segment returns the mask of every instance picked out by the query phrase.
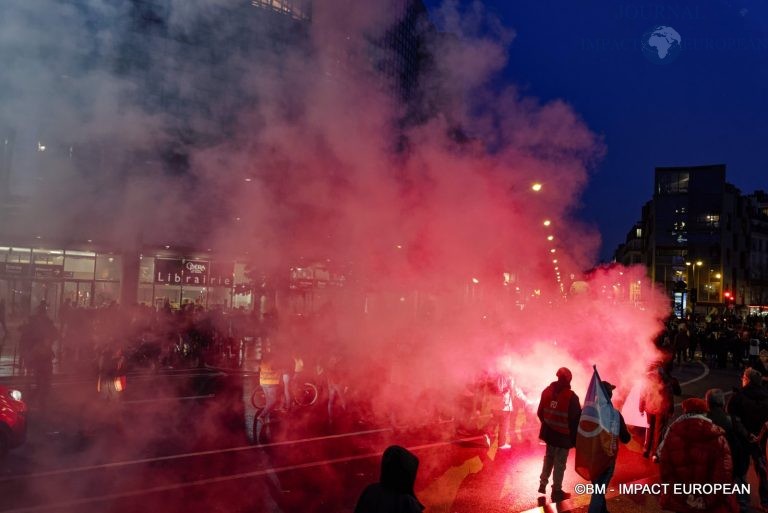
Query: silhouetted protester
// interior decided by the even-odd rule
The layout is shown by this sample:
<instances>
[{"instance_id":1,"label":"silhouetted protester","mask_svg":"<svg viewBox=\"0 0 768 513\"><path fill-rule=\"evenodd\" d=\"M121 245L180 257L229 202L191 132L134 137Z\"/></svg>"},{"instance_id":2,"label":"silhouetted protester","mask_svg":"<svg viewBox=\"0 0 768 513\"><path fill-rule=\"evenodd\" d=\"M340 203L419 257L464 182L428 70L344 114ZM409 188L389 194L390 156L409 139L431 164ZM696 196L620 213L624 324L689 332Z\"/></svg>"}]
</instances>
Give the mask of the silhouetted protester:
<instances>
[{"instance_id":1,"label":"silhouetted protester","mask_svg":"<svg viewBox=\"0 0 768 513\"><path fill-rule=\"evenodd\" d=\"M653 454L654 461L657 461L656 451L660 443L668 423L674 412L674 395L680 395L682 391L678 380L668 373L662 362L655 362L651 366L646 378L646 384L640 399L639 408L641 413L647 414L648 427L646 432L643 450L643 457L647 458Z\"/></svg>"},{"instance_id":2,"label":"silhouetted protester","mask_svg":"<svg viewBox=\"0 0 768 513\"><path fill-rule=\"evenodd\" d=\"M327 412L328 410L328 424L331 428L334 425L336 409L335 407L337 403L341 410L346 412L346 404L343 366L341 358L338 354L332 354L327 361L325 369L327 379L328 399Z\"/></svg>"},{"instance_id":3,"label":"silhouetted protester","mask_svg":"<svg viewBox=\"0 0 768 513\"><path fill-rule=\"evenodd\" d=\"M541 429L538 437L546 443L546 449L538 492L546 495L546 488L551 473L553 482L551 498L553 502L559 502L568 498L570 494L562 491L562 484L569 450L575 446L576 439L581 410L578 396L571 389L572 372L563 366L556 373L557 381L551 383L542 393L536 416L541 420Z\"/></svg>"},{"instance_id":4,"label":"silhouetted protester","mask_svg":"<svg viewBox=\"0 0 768 513\"><path fill-rule=\"evenodd\" d=\"M730 448L724 430L707 417L707 403L703 399L689 398L682 402L683 414L673 422L659 448L660 458L660 482L671 486L659 495L659 502L662 508L679 513L705 512L710 513L730 513L738 510L735 498L731 494L713 493L704 493L708 490L695 489L692 485L733 483L733 466ZM678 485L681 489L675 490L674 485Z\"/></svg>"},{"instance_id":5,"label":"silhouetted protester","mask_svg":"<svg viewBox=\"0 0 768 513\"><path fill-rule=\"evenodd\" d=\"M756 370L761 373L762 377L762 382L763 386L768 385L768 350L764 349L758 353L757 359L749 365Z\"/></svg>"},{"instance_id":6,"label":"silhouetted protester","mask_svg":"<svg viewBox=\"0 0 768 513\"><path fill-rule=\"evenodd\" d=\"M416 456L401 446L394 445L387 448L383 453L381 465L381 472L379 482L368 485L362 493L355 508L354 513L420 513L425 509L415 496L414 488L419 462Z\"/></svg>"},{"instance_id":7,"label":"silhouetted protester","mask_svg":"<svg viewBox=\"0 0 768 513\"><path fill-rule=\"evenodd\" d=\"M125 429L121 401L127 383L126 372L126 359L122 350L107 343L101 349L98 356L98 375L96 388L101 402L97 404L98 410L94 412L97 429L102 429L106 428L122 434Z\"/></svg>"},{"instance_id":8,"label":"silhouetted protester","mask_svg":"<svg viewBox=\"0 0 768 513\"><path fill-rule=\"evenodd\" d=\"M28 347L27 352L28 366L32 371L35 382L35 400L41 409L45 409L50 390L54 359L53 344L58 337L58 333L53 323L47 314L47 305L42 301L35 312L29 319L26 334Z\"/></svg>"},{"instance_id":9,"label":"silhouetted protester","mask_svg":"<svg viewBox=\"0 0 768 513\"><path fill-rule=\"evenodd\" d=\"M686 353L690 345L690 334L685 323L680 323L678 326L678 330L675 335L673 343L675 356L675 360L681 365L686 361Z\"/></svg>"},{"instance_id":10,"label":"silhouetted protester","mask_svg":"<svg viewBox=\"0 0 768 513\"><path fill-rule=\"evenodd\" d=\"M749 434L739 420L730 416L725 410L725 395L721 389L709 389L705 394L708 410L707 417L724 430L732 454L734 483L738 485L748 485L747 474L749 466ZM750 504L750 493L737 494L740 512L748 513Z\"/></svg>"},{"instance_id":11,"label":"silhouetted protester","mask_svg":"<svg viewBox=\"0 0 768 513\"><path fill-rule=\"evenodd\" d=\"M738 419L747 431L750 439L749 450L755 473L758 477L760 501L763 508L768 508L768 473L766 467L766 437L762 436L764 423L768 420L768 392L761 384L762 376L756 369L746 368L742 375L741 388L735 391L730 400L726 409L733 419Z\"/></svg>"},{"instance_id":12,"label":"silhouetted protester","mask_svg":"<svg viewBox=\"0 0 768 513\"><path fill-rule=\"evenodd\" d=\"M517 385L514 377L507 373L500 373L489 385L492 398L491 411L492 415L491 420L487 425L485 429L485 437L487 446L490 447L493 436L496 429L498 430L498 448L502 450L507 450L511 448L511 443L510 430L512 417L514 410L514 401L516 397L524 406L529 401L523 390Z\"/></svg>"},{"instance_id":13,"label":"silhouetted protester","mask_svg":"<svg viewBox=\"0 0 768 513\"><path fill-rule=\"evenodd\" d=\"M606 501L604 493L593 493L589 504L588 513L608 513L606 506ZM612 460L607 469L597 478L592 481L597 485L608 485L614 473L617 454L619 450L615 450ZM631 436L628 430L624 419L620 412L616 411L619 419L619 430L618 439L621 443L626 444L631 440ZM616 387L612 384L606 381L602 381L603 388L610 402L613 392ZM609 408L615 409L611 403Z\"/></svg>"},{"instance_id":14,"label":"silhouetted protester","mask_svg":"<svg viewBox=\"0 0 768 513\"><path fill-rule=\"evenodd\" d=\"M280 396L280 388L281 378L277 356L271 349L270 344L266 344L266 348L259 366L259 383L264 393L266 402L264 408L259 412L254 421L254 441L257 445L263 443L263 435L265 426L268 426L272 420L271 415L276 408L278 404Z\"/></svg>"},{"instance_id":15,"label":"silhouetted protester","mask_svg":"<svg viewBox=\"0 0 768 513\"><path fill-rule=\"evenodd\" d=\"M113 348L107 343L102 349L99 355L98 364L98 368L97 391L105 401L115 401L119 399L126 386L126 360L122 350Z\"/></svg>"}]
</instances>

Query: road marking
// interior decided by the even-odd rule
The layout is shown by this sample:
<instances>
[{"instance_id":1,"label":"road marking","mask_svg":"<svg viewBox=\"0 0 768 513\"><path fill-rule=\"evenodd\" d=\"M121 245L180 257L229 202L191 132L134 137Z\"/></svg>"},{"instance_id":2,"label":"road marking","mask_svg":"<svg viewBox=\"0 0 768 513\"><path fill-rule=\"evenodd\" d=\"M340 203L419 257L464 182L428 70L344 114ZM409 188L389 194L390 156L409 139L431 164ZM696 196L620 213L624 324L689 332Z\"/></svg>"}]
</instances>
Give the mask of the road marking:
<instances>
[{"instance_id":1,"label":"road marking","mask_svg":"<svg viewBox=\"0 0 768 513\"><path fill-rule=\"evenodd\" d=\"M42 505L3 510L3 513L24 513L57 509L145 495L153 493L160 493L192 487L220 483L235 480L264 476L264 475L304 469L319 466L330 465L371 458L380 457L383 451L378 451L370 453L279 467L259 470L186 482L159 486L126 492L121 492L53 503ZM479 440L482 436L472 437L407 447L411 452L463 442Z\"/></svg>"},{"instance_id":2,"label":"road marking","mask_svg":"<svg viewBox=\"0 0 768 513\"><path fill-rule=\"evenodd\" d=\"M109 463L76 467L4 477L0 478L0 482L13 480L46 477L77 472L101 469L115 468L133 465L202 456L262 449L269 447L274 447L325 440L329 440L387 432L393 430L391 427L378 429L338 434L310 438L269 443L269 444L242 446L231 448L178 454L166 456L114 462Z\"/></svg>"},{"instance_id":3,"label":"road marking","mask_svg":"<svg viewBox=\"0 0 768 513\"><path fill-rule=\"evenodd\" d=\"M693 362L700 365L705 369L701 375L679 384L680 386L684 386L706 378L709 375L710 371L709 367L705 363L698 361Z\"/></svg>"}]
</instances>

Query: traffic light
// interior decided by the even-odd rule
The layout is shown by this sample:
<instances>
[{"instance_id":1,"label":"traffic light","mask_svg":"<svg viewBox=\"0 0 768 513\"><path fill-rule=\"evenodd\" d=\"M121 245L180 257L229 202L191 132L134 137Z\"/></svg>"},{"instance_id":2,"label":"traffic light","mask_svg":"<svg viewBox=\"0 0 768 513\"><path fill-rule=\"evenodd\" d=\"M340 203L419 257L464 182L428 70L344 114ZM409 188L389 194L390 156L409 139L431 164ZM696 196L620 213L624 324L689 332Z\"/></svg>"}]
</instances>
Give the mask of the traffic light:
<instances>
[{"instance_id":1,"label":"traffic light","mask_svg":"<svg viewBox=\"0 0 768 513\"><path fill-rule=\"evenodd\" d=\"M724 291L723 293L724 301L727 303L732 302L735 300L731 291Z\"/></svg>"}]
</instances>

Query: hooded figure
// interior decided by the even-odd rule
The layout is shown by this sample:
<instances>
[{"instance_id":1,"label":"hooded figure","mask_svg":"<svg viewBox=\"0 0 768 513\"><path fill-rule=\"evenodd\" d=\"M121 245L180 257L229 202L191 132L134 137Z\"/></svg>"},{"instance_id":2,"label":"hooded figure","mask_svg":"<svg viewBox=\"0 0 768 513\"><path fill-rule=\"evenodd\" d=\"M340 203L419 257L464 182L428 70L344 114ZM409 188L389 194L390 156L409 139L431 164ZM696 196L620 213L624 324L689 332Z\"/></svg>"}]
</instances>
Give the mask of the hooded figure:
<instances>
[{"instance_id":1,"label":"hooded figure","mask_svg":"<svg viewBox=\"0 0 768 513\"><path fill-rule=\"evenodd\" d=\"M361 495L353 513L421 513L424 507L415 496L414 487L419 461L416 456L401 446L394 445L387 448L383 453L381 465L381 474L379 482L368 485Z\"/></svg>"}]
</instances>

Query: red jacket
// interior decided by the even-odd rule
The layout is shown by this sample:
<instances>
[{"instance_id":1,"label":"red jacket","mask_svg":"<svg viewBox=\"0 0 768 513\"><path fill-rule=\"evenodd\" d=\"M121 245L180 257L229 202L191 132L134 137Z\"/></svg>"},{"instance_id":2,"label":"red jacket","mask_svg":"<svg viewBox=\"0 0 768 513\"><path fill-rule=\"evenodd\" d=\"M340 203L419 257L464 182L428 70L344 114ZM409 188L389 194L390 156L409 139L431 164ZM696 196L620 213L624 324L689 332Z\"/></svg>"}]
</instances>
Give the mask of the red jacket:
<instances>
[{"instance_id":1,"label":"red jacket","mask_svg":"<svg viewBox=\"0 0 768 513\"><path fill-rule=\"evenodd\" d=\"M670 484L667 493L661 495L659 501L662 507L678 513L728 513L738 511L734 495L695 495L675 494L672 488L674 484L709 483L726 484L733 483L733 468L731 454L724 430L717 426L703 414L684 414L672 424L660 448L660 482Z\"/></svg>"}]
</instances>

